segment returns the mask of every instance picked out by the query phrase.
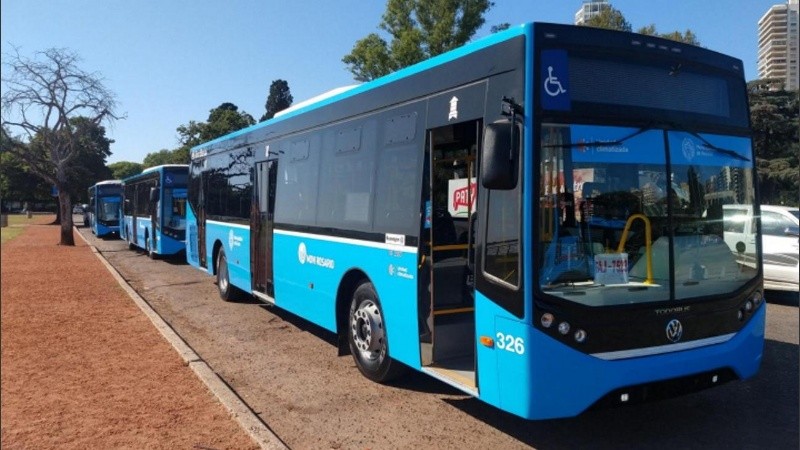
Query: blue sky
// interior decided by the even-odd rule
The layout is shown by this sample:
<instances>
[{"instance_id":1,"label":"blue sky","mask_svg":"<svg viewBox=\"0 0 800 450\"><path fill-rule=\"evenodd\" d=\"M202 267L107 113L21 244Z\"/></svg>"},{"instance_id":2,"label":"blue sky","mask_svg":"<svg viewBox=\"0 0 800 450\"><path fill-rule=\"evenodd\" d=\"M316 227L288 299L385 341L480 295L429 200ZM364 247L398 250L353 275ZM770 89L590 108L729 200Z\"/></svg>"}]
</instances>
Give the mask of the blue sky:
<instances>
[{"instance_id":1,"label":"blue sky","mask_svg":"<svg viewBox=\"0 0 800 450\"><path fill-rule=\"evenodd\" d=\"M128 117L109 126L106 134L115 141L109 161L141 161L147 153L178 147L176 127L192 120L206 121L210 109L229 101L258 119L263 113L269 86L274 79L286 79L296 102L355 82L340 59L351 50L355 41L377 30L386 1L372 0L232 0L228 1L188 0L147 0L125 1L93 0L3 0L0 4L0 45L4 57L14 44L24 56L53 47L72 49L82 57L81 69L102 73L106 86L116 93L120 111ZM781 1L769 0L612 0L612 5L623 13L635 29L653 23L660 32L691 29L696 33L703 46L742 59L747 80L756 78L757 22L770 6ZM582 0L495 0L496 6L487 14L487 24L474 38L486 36L491 25L535 21L570 23Z\"/></svg>"}]
</instances>

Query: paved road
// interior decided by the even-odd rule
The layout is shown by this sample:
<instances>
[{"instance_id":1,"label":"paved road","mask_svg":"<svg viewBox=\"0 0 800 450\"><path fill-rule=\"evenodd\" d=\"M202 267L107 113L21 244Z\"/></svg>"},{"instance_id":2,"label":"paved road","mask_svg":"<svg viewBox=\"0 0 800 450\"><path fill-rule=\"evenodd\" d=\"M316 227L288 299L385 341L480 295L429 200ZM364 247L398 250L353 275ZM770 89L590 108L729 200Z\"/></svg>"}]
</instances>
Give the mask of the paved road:
<instances>
[{"instance_id":1,"label":"paved road","mask_svg":"<svg viewBox=\"0 0 800 450\"><path fill-rule=\"evenodd\" d=\"M177 260L150 261L143 253L128 250L126 244L117 240L97 240L86 230L81 230L119 272L250 406L280 438L292 448L403 448L420 446L442 448L666 448L697 448L712 449L749 448L798 449L798 310L796 296L785 296L780 303L768 303L767 336L761 372L754 379L733 383L685 397L613 410L594 411L572 419L531 422L509 415L416 372L391 386L376 385L361 377L349 356L337 357L333 337L326 331L284 312L256 302L224 303L218 297L211 277Z\"/></svg>"}]
</instances>

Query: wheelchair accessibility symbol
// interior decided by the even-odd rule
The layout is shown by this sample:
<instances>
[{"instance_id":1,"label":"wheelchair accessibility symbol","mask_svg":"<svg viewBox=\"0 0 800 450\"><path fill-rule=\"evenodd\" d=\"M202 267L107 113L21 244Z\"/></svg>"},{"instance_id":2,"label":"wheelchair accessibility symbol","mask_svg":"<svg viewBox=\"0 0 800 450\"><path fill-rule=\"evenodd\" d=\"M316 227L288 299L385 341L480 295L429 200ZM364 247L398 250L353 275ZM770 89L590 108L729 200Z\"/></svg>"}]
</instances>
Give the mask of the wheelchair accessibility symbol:
<instances>
[{"instance_id":1,"label":"wheelchair accessibility symbol","mask_svg":"<svg viewBox=\"0 0 800 450\"><path fill-rule=\"evenodd\" d=\"M562 86L560 82L557 77L553 75L553 67L548 65L548 76L545 80L544 85L545 92L552 97L555 97L559 95L567 92Z\"/></svg>"}]
</instances>

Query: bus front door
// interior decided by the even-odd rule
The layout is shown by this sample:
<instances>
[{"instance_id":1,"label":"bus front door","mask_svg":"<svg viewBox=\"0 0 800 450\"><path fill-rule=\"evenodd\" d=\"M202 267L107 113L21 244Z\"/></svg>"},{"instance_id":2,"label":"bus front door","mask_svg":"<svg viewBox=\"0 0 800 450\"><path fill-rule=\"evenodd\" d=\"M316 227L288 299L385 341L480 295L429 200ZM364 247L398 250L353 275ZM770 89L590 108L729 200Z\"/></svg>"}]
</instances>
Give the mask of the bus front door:
<instances>
[{"instance_id":1,"label":"bus front door","mask_svg":"<svg viewBox=\"0 0 800 450\"><path fill-rule=\"evenodd\" d=\"M433 371L462 385L475 389L475 330L474 307L474 269L475 210L477 194L477 156L482 124L480 119L428 129L427 156L429 184L425 187L426 197L426 220L421 251L427 261L421 270L429 271L429 311L421 306L420 316L427 315L421 322L423 329L430 328L430 340L424 331L421 337L422 364L427 371Z\"/></svg>"},{"instance_id":2,"label":"bus front door","mask_svg":"<svg viewBox=\"0 0 800 450\"><path fill-rule=\"evenodd\" d=\"M251 209L251 267L253 292L259 297L266 296L267 300L274 301L273 269L272 258L274 214L278 159L256 163L255 170L253 205Z\"/></svg>"}]
</instances>

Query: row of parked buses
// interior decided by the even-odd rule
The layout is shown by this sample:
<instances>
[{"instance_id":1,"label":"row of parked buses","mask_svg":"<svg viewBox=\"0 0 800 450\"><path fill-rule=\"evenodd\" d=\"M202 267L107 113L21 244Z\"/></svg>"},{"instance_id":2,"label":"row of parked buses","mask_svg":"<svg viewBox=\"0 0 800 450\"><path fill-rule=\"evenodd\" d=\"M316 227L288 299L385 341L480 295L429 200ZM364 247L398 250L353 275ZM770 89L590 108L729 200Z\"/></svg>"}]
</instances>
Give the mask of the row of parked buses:
<instances>
[{"instance_id":1,"label":"row of parked buses","mask_svg":"<svg viewBox=\"0 0 800 450\"><path fill-rule=\"evenodd\" d=\"M765 327L759 226L747 229L730 248L722 222L726 204L742 205L759 215L747 97L741 61L709 50L649 36L591 28L535 23L512 28L376 80L292 108L267 121L193 148L190 166L159 166L122 182L120 236L155 257L185 249L187 263L214 276L224 300L247 293L338 334L340 351L351 353L360 372L373 381L385 382L410 369L419 370L501 409L531 420L573 416L595 406L622 405L686 393L755 375L761 360Z\"/></svg>"},{"instance_id":2,"label":"row of parked buses","mask_svg":"<svg viewBox=\"0 0 800 450\"><path fill-rule=\"evenodd\" d=\"M89 198L87 224L96 236L103 237L115 234L128 242L130 248L141 248L152 258L162 255L175 255L184 251L185 247L186 212L188 165L163 165L146 169L140 174L121 180L109 180L100 182L89 188Z\"/></svg>"}]
</instances>

